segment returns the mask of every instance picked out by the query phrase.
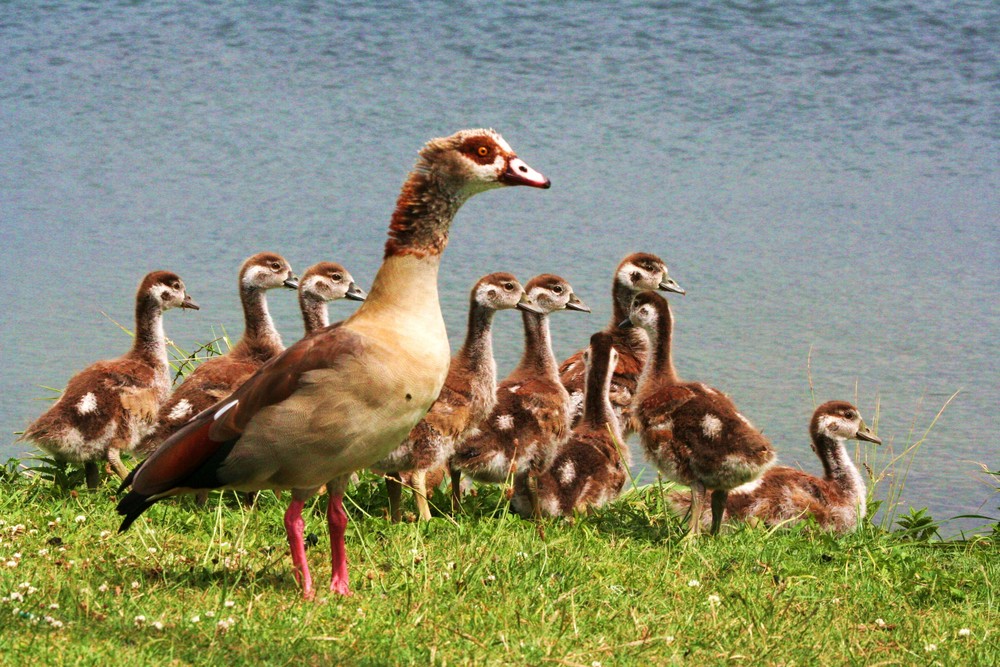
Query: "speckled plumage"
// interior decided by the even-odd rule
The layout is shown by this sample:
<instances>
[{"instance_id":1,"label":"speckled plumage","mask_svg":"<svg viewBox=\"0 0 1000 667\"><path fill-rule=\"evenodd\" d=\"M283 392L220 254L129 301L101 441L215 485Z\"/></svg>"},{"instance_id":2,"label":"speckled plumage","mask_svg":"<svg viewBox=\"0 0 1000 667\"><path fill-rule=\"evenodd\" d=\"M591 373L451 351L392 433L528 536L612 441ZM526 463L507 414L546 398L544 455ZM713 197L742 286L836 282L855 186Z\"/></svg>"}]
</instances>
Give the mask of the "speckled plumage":
<instances>
[{"instance_id":1,"label":"speckled plumage","mask_svg":"<svg viewBox=\"0 0 1000 667\"><path fill-rule=\"evenodd\" d=\"M863 478L846 451L845 439L859 439L879 443L878 439L863 422L856 407L845 401L830 401L817 408L810 422L811 445L824 467L824 477L817 477L800 470L784 466L772 467L759 479L729 491L723 520L757 518L769 526L794 524L809 516L813 517L822 528L836 532L848 532L854 530L865 515L867 493ZM690 510L691 494L671 493L670 502L676 512L683 514Z\"/></svg>"},{"instance_id":2,"label":"speckled plumage","mask_svg":"<svg viewBox=\"0 0 1000 667\"><path fill-rule=\"evenodd\" d=\"M480 482L501 483L514 476L536 473L546 467L555 451L564 441L569 431L569 396L559 380L555 359L552 352L548 321L548 314L557 310L588 310L573 293L572 288L565 280L550 274L543 274L532 279L524 288L532 302L541 309L541 313L522 312L525 334L525 348L518 366L497 388L496 404L488 418L459 445L449 463L453 471L459 471Z\"/></svg>"},{"instance_id":3,"label":"speckled plumage","mask_svg":"<svg viewBox=\"0 0 1000 667\"><path fill-rule=\"evenodd\" d=\"M726 495L731 489L754 480L773 464L774 452L768 440L736 408L732 401L721 392L701 383L680 381L673 366L671 345L672 317L667 300L653 292L641 292L633 301L629 316L632 324L643 328L650 337L651 351L640 379L633 408L645 454L667 478L692 487L692 532L700 531L701 496L706 488L712 490L713 517L712 530L717 532Z\"/></svg>"},{"instance_id":4,"label":"speckled plumage","mask_svg":"<svg viewBox=\"0 0 1000 667\"><path fill-rule=\"evenodd\" d=\"M618 354L613 347L615 341L609 332L598 332L592 336L590 347L584 352L583 359L587 367L584 409L578 424L573 429L567 441L560 447L549 465L537 478L537 494L540 513L552 516L568 515L602 505L618 496L626 482L629 457L616 413L609 398L609 389ZM530 490L523 477L517 479L511 504L513 509L524 517L532 513Z\"/></svg>"},{"instance_id":5,"label":"speckled plumage","mask_svg":"<svg viewBox=\"0 0 1000 667\"><path fill-rule=\"evenodd\" d=\"M648 352L648 337L641 328L622 329L617 325L628 317L628 309L635 294L642 291L659 289L683 293L682 289L669 277L666 264L657 256L647 253L634 253L625 257L616 269L612 285L613 310L611 319L604 331L612 337L618 360L611 382L609 395L626 437L636 430L631 413L631 406L640 374ZM560 378L570 395L572 424L576 424L582 415L586 372L583 357L584 350L579 350L561 363L559 370Z\"/></svg>"},{"instance_id":6,"label":"speckled plumage","mask_svg":"<svg viewBox=\"0 0 1000 667\"><path fill-rule=\"evenodd\" d=\"M166 346L161 317L163 311L176 307L198 309L186 294L183 282L173 273L158 270L145 276L136 293L135 339L130 352L116 359L96 362L71 378L58 401L26 429L22 439L31 441L57 459L86 465L88 486L92 488L98 483L96 462L107 460L123 478L126 472L120 461L120 451L131 451L155 425L158 408L169 393L170 383Z\"/></svg>"}]
</instances>

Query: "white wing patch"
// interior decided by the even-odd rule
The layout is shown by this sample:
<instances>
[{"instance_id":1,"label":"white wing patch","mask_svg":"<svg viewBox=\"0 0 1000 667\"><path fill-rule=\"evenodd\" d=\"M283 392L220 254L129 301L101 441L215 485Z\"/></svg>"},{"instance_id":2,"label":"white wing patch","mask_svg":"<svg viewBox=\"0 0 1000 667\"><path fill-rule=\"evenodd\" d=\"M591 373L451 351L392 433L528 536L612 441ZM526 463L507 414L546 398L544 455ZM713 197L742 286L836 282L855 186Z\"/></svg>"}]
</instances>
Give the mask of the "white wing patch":
<instances>
[{"instance_id":1,"label":"white wing patch","mask_svg":"<svg viewBox=\"0 0 1000 667\"><path fill-rule=\"evenodd\" d=\"M514 421L513 416L508 414L498 416L496 422L498 430L504 431L512 429L514 425Z\"/></svg>"},{"instance_id":2,"label":"white wing patch","mask_svg":"<svg viewBox=\"0 0 1000 667\"><path fill-rule=\"evenodd\" d=\"M97 410L97 401L95 395L91 392L89 392L83 396L77 405L77 411L82 415L89 414Z\"/></svg>"},{"instance_id":3,"label":"white wing patch","mask_svg":"<svg viewBox=\"0 0 1000 667\"><path fill-rule=\"evenodd\" d=\"M186 399L181 399L173 408L168 415L168 419L175 421L185 419L190 415L193 407L191 403Z\"/></svg>"},{"instance_id":4,"label":"white wing patch","mask_svg":"<svg viewBox=\"0 0 1000 667\"><path fill-rule=\"evenodd\" d=\"M722 423L719 418L712 414L706 414L701 421L703 431L706 437L714 439L720 435L722 430Z\"/></svg>"},{"instance_id":5,"label":"white wing patch","mask_svg":"<svg viewBox=\"0 0 1000 667\"><path fill-rule=\"evenodd\" d=\"M575 466L572 460L568 460L560 467L559 474L560 482L564 485L570 484L575 477Z\"/></svg>"}]
</instances>

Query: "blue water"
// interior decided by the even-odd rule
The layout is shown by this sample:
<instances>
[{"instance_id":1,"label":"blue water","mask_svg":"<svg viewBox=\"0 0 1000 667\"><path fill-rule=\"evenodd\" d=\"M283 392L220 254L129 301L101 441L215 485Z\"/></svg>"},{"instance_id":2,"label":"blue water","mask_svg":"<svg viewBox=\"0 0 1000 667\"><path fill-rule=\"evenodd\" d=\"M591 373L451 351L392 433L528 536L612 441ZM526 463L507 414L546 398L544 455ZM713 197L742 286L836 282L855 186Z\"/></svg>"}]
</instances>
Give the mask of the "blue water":
<instances>
[{"instance_id":1,"label":"blue water","mask_svg":"<svg viewBox=\"0 0 1000 667\"><path fill-rule=\"evenodd\" d=\"M184 347L242 328L234 277L241 259L259 250L279 250L299 271L319 260L341 260L366 288L379 264L385 229L400 184L424 140L470 126L497 127L527 162L553 179L551 191L505 190L473 198L456 220L442 275L442 297L453 342L461 340L467 290L482 272L509 269L524 279L545 271L563 274L595 313L553 315L553 334L560 359L581 346L609 318L610 275L621 256L638 249L662 255L689 296L675 300L677 366L682 376L720 386L772 438L784 461L818 471L805 430L814 403L835 397L857 401L868 421L880 403L879 432L896 453L920 438L949 396L959 390L915 455L901 501L943 518L998 505L976 476L978 462L999 470L997 433L1000 265L1000 5L994 2L727 2L470 4L438 1L382 8L314 3L73 3L0 3L0 435L0 456L23 453L13 434L43 410L49 391L92 360L120 354L129 341L105 315L131 327L133 289L144 272L162 267L180 272L203 311L166 314L167 335ZM501 372L512 367L521 349L518 318L499 316L495 344ZM291 293L272 293L270 306L288 343L302 330ZM331 307L335 319L353 310L343 301ZM958 520L948 532L977 525Z\"/></svg>"}]
</instances>

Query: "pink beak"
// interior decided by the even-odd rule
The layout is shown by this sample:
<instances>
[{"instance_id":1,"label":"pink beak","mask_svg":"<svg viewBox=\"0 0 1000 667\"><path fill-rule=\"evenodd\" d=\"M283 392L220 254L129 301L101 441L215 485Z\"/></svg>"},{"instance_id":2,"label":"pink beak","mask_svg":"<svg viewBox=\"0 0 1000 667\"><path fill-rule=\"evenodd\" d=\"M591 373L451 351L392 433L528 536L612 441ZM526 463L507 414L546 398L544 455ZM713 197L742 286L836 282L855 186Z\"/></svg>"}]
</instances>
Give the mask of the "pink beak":
<instances>
[{"instance_id":1,"label":"pink beak","mask_svg":"<svg viewBox=\"0 0 1000 667\"><path fill-rule=\"evenodd\" d=\"M546 177L533 169L520 159L515 156L508 160L506 171L500 176L499 181L505 185L522 185L546 189L551 186L551 181Z\"/></svg>"}]
</instances>

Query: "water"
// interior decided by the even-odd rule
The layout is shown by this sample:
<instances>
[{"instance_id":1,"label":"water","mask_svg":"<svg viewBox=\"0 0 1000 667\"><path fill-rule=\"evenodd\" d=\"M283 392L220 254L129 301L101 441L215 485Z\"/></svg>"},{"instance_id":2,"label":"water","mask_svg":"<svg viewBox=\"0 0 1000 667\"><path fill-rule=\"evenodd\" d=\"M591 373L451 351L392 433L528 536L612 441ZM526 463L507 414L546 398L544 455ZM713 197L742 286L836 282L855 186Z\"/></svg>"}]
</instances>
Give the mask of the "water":
<instances>
[{"instance_id":1,"label":"water","mask_svg":"<svg viewBox=\"0 0 1000 667\"><path fill-rule=\"evenodd\" d=\"M423 140L465 127L496 126L527 162L553 179L551 191L507 190L478 196L458 214L440 287L453 344L461 339L467 290L484 271L510 270L524 279L546 270L566 276L595 313L552 316L557 356L567 356L608 320L610 276L621 256L638 249L660 254L689 294L675 302L677 366L683 377L721 386L772 437L784 461L818 471L805 430L812 407L807 359L817 399L855 399L870 422L876 399L882 404L879 432L897 452L921 435L950 394L959 391L915 457L902 501L943 518L978 510L990 491L975 479L978 461L1000 469L996 441L998 342L1000 79L1000 9L995 2L848 2L537 4L512 7L444 2L389 8L298 3L78 3L0 4L0 278L0 456L25 452L12 436L45 408L40 400L86 363L123 352L129 341L103 314L131 326L133 288L146 271L166 267L183 275L202 312L166 314L167 334L184 347L242 328L234 277L241 259L262 249L282 252L299 271L318 260L340 260L366 288L376 270L394 197ZM517 317L499 316L495 348L502 373L512 367L521 349ZM301 328L291 293L271 293L271 309L288 343ZM331 307L335 319L353 310L343 301ZM977 522L950 522L950 533Z\"/></svg>"}]
</instances>

